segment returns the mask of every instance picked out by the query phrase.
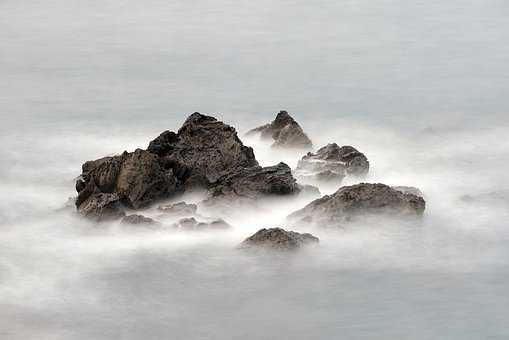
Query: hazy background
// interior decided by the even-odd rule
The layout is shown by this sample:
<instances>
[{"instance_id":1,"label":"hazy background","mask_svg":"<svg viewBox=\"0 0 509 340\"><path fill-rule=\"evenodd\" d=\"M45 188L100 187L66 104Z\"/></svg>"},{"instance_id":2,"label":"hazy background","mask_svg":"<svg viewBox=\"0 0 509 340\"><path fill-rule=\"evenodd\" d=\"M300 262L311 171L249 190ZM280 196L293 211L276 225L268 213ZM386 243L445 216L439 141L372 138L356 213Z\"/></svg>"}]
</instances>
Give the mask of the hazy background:
<instances>
[{"instance_id":1,"label":"hazy background","mask_svg":"<svg viewBox=\"0 0 509 340\"><path fill-rule=\"evenodd\" d=\"M0 13L0 337L8 339L307 339L505 339L509 337L508 251L509 79L509 4L502 0L405 1L401 0L311 1L145 1L1 0ZM335 233L313 232L322 239L320 247L295 256L254 256L239 254L234 245L259 228L284 224L284 216L306 202L269 204L260 211L245 211L228 220L236 227L231 233L180 235L120 232L114 224L102 231L75 217L70 209L63 209L67 198L74 195L74 180L83 161L144 146L164 129L177 129L192 111L213 114L242 131L272 120L278 109L291 111L318 146L331 142L354 145L367 155L373 165L369 181L418 186L425 192L428 206L423 222L381 222ZM294 166L299 155L278 154L253 140L248 140L262 164L272 164L282 159ZM481 196L468 204L459 198L466 194Z\"/></svg>"}]
</instances>

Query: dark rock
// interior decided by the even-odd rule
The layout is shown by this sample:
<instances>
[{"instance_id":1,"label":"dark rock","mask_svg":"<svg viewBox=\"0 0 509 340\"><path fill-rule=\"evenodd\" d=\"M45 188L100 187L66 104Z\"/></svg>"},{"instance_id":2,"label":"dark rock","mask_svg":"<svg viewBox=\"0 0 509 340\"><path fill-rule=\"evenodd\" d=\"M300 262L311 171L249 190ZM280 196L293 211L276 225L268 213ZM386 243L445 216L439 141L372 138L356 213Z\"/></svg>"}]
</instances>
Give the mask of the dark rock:
<instances>
[{"instance_id":1,"label":"dark rock","mask_svg":"<svg viewBox=\"0 0 509 340\"><path fill-rule=\"evenodd\" d=\"M299 193L301 188L296 182L292 175L291 170L285 163L280 163L274 166L264 167L257 166L248 168L239 168L225 174L217 179L217 181L212 185L211 190L213 197L229 195L233 194L237 196L252 198L257 198L263 195L287 195Z\"/></svg>"},{"instance_id":2,"label":"dark rock","mask_svg":"<svg viewBox=\"0 0 509 340\"><path fill-rule=\"evenodd\" d=\"M341 182L346 175L361 176L365 176L369 170L369 163L365 155L354 148L350 146L344 146L340 147L335 143L331 143L321 148L315 153L310 152L301 159L298 163L295 173L298 178L322 181L334 181Z\"/></svg>"},{"instance_id":3,"label":"dark rock","mask_svg":"<svg viewBox=\"0 0 509 340\"><path fill-rule=\"evenodd\" d=\"M197 205L195 204L188 204L184 202L180 202L176 203L158 207L158 210L168 214L176 215L180 216L185 215L195 215L197 211Z\"/></svg>"},{"instance_id":4,"label":"dark rock","mask_svg":"<svg viewBox=\"0 0 509 340\"><path fill-rule=\"evenodd\" d=\"M264 248L274 250L295 250L307 245L316 244L320 241L318 238L308 233L303 233L303 234L292 231L286 231L280 228L275 228L265 229L265 227L243 241L239 247L243 249L248 248Z\"/></svg>"},{"instance_id":5,"label":"dark rock","mask_svg":"<svg viewBox=\"0 0 509 340\"><path fill-rule=\"evenodd\" d=\"M412 194L405 194L386 185L382 184L376 184L362 183L357 185L341 187L337 192L332 195L327 195L312 202L302 209L291 214L288 218L292 221L310 223L317 225L328 226L340 226L344 223L350 221L359 215L376 214L401 215L422 215L425 209L425 202L423 198Z\"/></svg>"},{"instance_id":6,"label":"dark rock","mask_svg":"<svg viewBox=\"0 0 509 340\"><path fill-rule=\"evenodd\" d=\"M148 150L160 156L161 162L165 168L171 168L179 179L185 184L186 188L195 187L205 187L216 180L223 172L233 168L258 166L252 148L243 145L234 128L219 121L212 117L197 113L193 113L185 122L176 134L166 131L150 143Z\"/></svg>"},{"instance_id":7,"label":"dark rock","mask_svg":"<svg viewBox=\"0 0 509 340\"><path fill-rule=\"evenodd\" d=\"M83 173L77 181L76 186L78 193L76 204L79 212L86 216L90 216L90 211L102 211L100 206L108 202L107 206L111 207L114 200L115 209L121 209L121 205L136 209L147 206L158 199L170 196L179 191L179 181L173 174L172 169L164 169L160 166L157 156L144 150L138 149L133 153L124 152L121 156L108 157L93 161L86 162L83 166ZM110 198L105 200L106 196Z\"/></svg>"},{"instance_id":8,"label":"dark rock","mask_svg":"<svg viewBox=\"0 0 509 340\"><path fill-rule=\"evenodd\" d=\"M142 215L136 214L131 214L133 215L129 215L122 218L121 223L123 225L135 225L153 227L160 227L161 225L162 224L156 221L151 218L146 217Z\"/></svg>"},{"instance_id":9,"label":"dark rock","mask_svg":"<svg viewBox=\"0 0 509 340\"><path fill-rule=\"evenodd\" d=\"M312 143L308 136L304 132L300 125L285 111L280 111L273 122L248 131L247 135L251 135L260 134L261 138L266 139L270 138L274 140L273 147L291 148L312 148Z\"/></svg>"},{"instance_id":10,"label":"dark rock","mask_svg":"<svg viewBox=\"0 0 509 340\"><path fill-rule=\"evenodd\" d=\"M221 230L230 229L232 225L230 225L222 219L217 219L210 222L199 222L193 217L188 218L184 218L180 220L175 224L175 228L182 230L196 231L205 230Z\"/></svg>"}]
</instances>

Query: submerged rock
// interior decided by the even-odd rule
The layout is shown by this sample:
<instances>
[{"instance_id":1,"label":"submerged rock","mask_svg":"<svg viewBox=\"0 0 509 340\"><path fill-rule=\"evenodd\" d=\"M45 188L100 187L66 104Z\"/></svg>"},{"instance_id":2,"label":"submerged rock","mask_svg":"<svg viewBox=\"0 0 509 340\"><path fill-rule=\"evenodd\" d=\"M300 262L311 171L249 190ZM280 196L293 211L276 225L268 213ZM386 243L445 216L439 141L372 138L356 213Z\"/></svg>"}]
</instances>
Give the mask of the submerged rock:
<instances>
[{"instance_id":1,"label":"submerged rock","mask_svg":"<svg viewBox=\"0 0 509 340\"><path fill-rule=\"evenodd\" d=\"M403 215L422 215L425 209L425 202L423 198L409 193L404 193L383 184L379 184L362 183L355 185L342 187L335 194L327 195L312 202L302 209L293 213L288 217L290 221L302 222L319 226L340 226L344 223L350 221L359 215L376 214Z\"/></svg>"},{"instance_id":2,"label":"submerged rock","mask_svg":"<svg viewBox=\"0 0 509 340\"><path fill-rule=\"evenodd\" d=\"M152 219L153 218L146 217L142 215L136 214L131 214L133 215L129 215L122 218L121 223L123 225L136 225L140 226L157 227L161 226L161 223L158 222Z\"/></svg>"},{"instance_id":3,"label":"submerged rock","mask_svg":"<svg viewBox=\"0 0 509 340\"><path fill-rule=\"evenodd\" d=\"M244 249L249 248L265 248L275 250L295 250L307 245L316 244L320 241L318 238L308 233L300 233L292 231L287 231L281 228L275 228L265 229L265 227L246 239L241 243L240 248Z\"/></svg>"},{"instance_id":4,"label":"submerged rock","mask_svg":"<svg viewBox=\"0 0 509 340\"><path fill-rule=\"evenodd\" d=\"M285 111L280 111L277 115L273 122L248 131L246 135L252 135L259 134L264 139L270 139L274 140L273 147L289 148L312 148L312 143L308 136L304 132L300 125Z\"/></svg>"},{"instance_id":5,"label":"submerged rock","mask_svg":"<svg viewBox=\"0 0 509 340\"><path fill-rule=\"evenodd\" d=\"M263 195L289 195L299 193L301 188L293 177L289 166L284 163L280 163L274 166L264 167L257 166L248 168L239 168L225 174L217 179L217 181L212 185L210 190L213 197L233 195L250 198L257 198Z\"/></svg>"},{"instance_id":6,"label":"submerged rock","mask_svg":"<svg viewBox=\"0 0 509 340\"><path fill-rule=\"evenodd\" d=\"M222 230L229 229L232 227L227 222L222 219L216 219L210 222L200 222L193 217L188 218L184 218L180 220L174 225L176 229L197 231L202 230Z\"/></svg>"},{"instance_id":7,"label":"submerged rock","mask_svg":"<svg viewBox=\"0 0 509 340\"><path fill-rule=\"evenodd\" d=\"M369 162L365 155L354 148L350 146L344 146L340 147L335 143L331 143L321 148L315 153L308 152L299 162L295 171L296 177L304 180L308 179L320 181L334 181L341 182L345 176L349 175L358 176L365 176L369 170Z\"/></svg>"},{"instance_id":8,"label":"submerged rock","mask_svg":"<svg viewBox=\"0 0 509 340\"><path fill-rule=\"evenodd\" d=\"M171 204L158 207L158 210L165 213L179 216L186 215L195 215L197 211L197 205L195 204L188 204L184 202L179 202L177 203Z\"/></svg>"}]
</instances>

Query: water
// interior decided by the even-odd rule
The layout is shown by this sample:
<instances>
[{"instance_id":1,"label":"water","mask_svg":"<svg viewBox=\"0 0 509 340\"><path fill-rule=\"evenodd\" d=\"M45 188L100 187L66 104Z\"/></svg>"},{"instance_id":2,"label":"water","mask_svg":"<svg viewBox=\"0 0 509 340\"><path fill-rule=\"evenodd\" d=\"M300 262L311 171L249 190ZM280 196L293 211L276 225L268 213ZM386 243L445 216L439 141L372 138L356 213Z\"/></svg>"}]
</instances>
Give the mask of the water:
<instances>
[{"instance_id":1,"label":"water","mask_svg":"<svg viewBox=\"0 0 509 340\"><path fill-rule=\"evenodd\" d=\"M509 50L509 4L496 0L405 1L401 0L358 1L143 1L1 1L0 6L0 144L0 337L7 339L311 339L508 339L509 296L507 289L509 250L508 214L509 114L509 68L506 61ZM99 229L76 217L65 205L83 161L144 146L164 129L177 129L189 113L196 111L213 114L243 131L271 120L280 108L293 113L318 146L332 141L357 147L368 156L372 165L369 181L421 187L429 203L423 221L380 221L339 232L312 231L321 238L321 246L295 255L253 255L239 253L235 246L258 228L285 224L284 216L306 203L301 200L263 204L260 210L232 211L228 221L236 227L231 232L187 234L125 232L114 225ZM283 160L294 166L299 155L274 153L262 143L248 139L261 163L268 165ZM460 199L465 194L482 196L470 203ZM494 191L503 192L497 196L484 195ZM336 188L320 188L326 193Z\"/></svg>"}]
</instances>

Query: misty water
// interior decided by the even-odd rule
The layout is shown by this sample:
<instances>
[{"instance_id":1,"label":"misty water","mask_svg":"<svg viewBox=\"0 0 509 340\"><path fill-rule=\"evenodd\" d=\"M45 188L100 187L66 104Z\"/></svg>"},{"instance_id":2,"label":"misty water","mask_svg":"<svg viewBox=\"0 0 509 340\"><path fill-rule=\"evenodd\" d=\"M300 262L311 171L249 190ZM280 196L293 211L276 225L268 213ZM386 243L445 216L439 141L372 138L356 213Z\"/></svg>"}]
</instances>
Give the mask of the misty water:
<instances>
[{"instance_id":1,"label":"misty water","mask_svg":"<svg viewBox=\"0 0 509 340\"><path fill-rule=\"evenodd\" d=\"M501 0L407 1L403 0L279 1L132 1L2 0L0 4L0 339L509 339L509 246L509 185L507 171L509 163L509 63L509 3ZM125 231L115 223L97 226L81 218L65 202L75 194L74 183L84 161L145 147L164 129L176 130L194 110L210 114L234 126L245 143L254 147L256 157L263 166L285 161L293 168L302 153L282 153L257 140L242 137L247 130L270 121L281 108L291 112L318 147L330 142L354 146L367 155L372 167L366 181L420 187L428 204L422 220L379 220L339 230L307 229L320 238L320 245L294 254L250 254L235 249L240 241L262 227L287 226L285 216L308 203L309 199L269 200L256 207L207 212L224 218L235 227L227 232L173 233L161 231ZM183 197L190 202L200 200L199 194ZM338 188L321 186L322 193L331 193ZM154 208L143 213L160 219Z\"/></svg>"}]
</instances>

